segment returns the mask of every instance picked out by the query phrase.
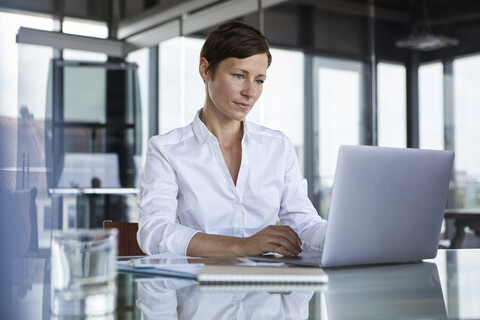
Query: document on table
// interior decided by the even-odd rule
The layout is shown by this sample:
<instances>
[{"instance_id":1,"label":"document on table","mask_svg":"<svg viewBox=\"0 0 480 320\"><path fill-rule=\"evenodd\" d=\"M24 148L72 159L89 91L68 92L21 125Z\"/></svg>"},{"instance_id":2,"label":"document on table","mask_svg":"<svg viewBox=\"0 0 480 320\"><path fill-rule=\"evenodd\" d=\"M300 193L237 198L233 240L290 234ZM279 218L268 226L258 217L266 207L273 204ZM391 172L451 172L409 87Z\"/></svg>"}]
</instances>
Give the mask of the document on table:
<instances>
[{"instance_id":1,"label":"document on table","mask_svg":"<svg viewBox=\"0 0 480 320\"><path fill-rule=\"evenodd\" d=\"M119 271L124 271L152 275L168 276L198 280L202 284L217 284L221 283L232 284L283 284L287 283L300 284L324 284L328 282L328 277L321 268L298 267L288 267L282 263L257 263L246 258L211 258L189 257L165 253L163 254L149 256L117 262L117 267Z\"/></svg>"},{"instance_id":2,"label":"document on table","mask_svg":"<svg viewBox=\"0 0 480 320\"><path fill-rule=\"evenodd\" d=\"M117 267L119 271L123 271L147 274L178 277L192 279L196 279L199 272L207 265L232 265L255 266L257 263L245 258L210 258L188 257L168 253L155 255L140 258L117 262Z\"/></svg>"}]
</instances>

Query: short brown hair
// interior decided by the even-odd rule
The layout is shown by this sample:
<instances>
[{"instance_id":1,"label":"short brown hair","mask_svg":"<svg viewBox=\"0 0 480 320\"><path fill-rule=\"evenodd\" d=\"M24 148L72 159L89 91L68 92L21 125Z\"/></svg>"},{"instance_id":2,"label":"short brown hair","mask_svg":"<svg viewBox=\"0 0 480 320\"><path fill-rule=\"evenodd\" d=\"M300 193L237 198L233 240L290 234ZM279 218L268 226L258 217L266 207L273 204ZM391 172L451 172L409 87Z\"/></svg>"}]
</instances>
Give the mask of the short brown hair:
<instances>
[{"instance_id":1,"label":"short brown hair","mask_svg":"<svg viewBox=\"0 0 480 320\"><path fill-rule=\"evenodd\" d=\"M269 49L269 41L259 30L249 25L239 21L230 21L220 25L210 32L200 52L200 58L205 57L209 64L207 71L214 75L219 63L228 58L232 57L240 59L246 58L261 53L266 53L268 60L268 66L270 66L272 59Z\"/></svg>"}]
</instances>

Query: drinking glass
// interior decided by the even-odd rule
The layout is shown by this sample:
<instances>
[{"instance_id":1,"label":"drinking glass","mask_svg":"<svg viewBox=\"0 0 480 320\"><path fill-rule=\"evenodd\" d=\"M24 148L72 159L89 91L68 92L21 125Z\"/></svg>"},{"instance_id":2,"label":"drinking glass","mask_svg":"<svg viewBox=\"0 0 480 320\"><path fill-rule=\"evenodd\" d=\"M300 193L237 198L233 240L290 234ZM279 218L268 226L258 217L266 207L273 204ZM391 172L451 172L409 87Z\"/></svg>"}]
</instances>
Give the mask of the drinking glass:
<instances>
[{"instance_id":1,"label":"drinking glass","mask_svg":"<svg viewBox=\"0 0 480 320\"><path fill-rule=\"evenodd\" d=\"M52 231L51 262L51 312L57 315L70 315L93 316L109 314L115 310L117 301L116 270L117 243L118 229L77 229L68 231L56 230Z\"/></svg>"}]
</instances>

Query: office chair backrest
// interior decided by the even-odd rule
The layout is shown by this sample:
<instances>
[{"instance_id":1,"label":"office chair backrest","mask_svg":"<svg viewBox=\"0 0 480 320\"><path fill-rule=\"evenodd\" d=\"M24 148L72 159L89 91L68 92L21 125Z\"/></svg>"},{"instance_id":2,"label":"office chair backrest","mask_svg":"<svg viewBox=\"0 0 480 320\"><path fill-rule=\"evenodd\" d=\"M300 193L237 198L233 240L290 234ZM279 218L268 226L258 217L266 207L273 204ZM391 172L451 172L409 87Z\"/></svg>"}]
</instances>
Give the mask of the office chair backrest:
<instances>
[{"instance_id":1,"label":"office chair backrest","mask_svg":"<svg viewBox=\"0 0 480 320\"><path fill-rule=\"evenodd\" d=\"M110 220L104 220L103 223L103 228L106 229L110 228L114 228L118 229L118 256L131 256L146 255L140 248L137 242L136 236L138 229L138 223L114 222Z\"/></svg>"}]
</instances>

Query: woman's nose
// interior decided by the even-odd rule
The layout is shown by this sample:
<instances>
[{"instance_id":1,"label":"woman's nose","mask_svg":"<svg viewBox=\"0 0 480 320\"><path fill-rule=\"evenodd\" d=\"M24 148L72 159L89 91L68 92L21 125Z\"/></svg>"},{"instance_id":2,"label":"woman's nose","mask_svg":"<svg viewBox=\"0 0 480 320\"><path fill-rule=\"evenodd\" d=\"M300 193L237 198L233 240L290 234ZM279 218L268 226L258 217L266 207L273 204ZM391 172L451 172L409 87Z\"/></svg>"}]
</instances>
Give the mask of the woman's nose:
<instances>
[{"instance_id":1,"label":"woman's nose","mask_svg":"<svg viewBox=\"0 0 480 320\"><path fill-rule=\"evenodd\" d=\"M246 81L242 90L242 95L247 96L245 97L251 98L255 96L256 94L256 89L254 85L254 84L249 81Z\"/></svg>"}]
</instances>

